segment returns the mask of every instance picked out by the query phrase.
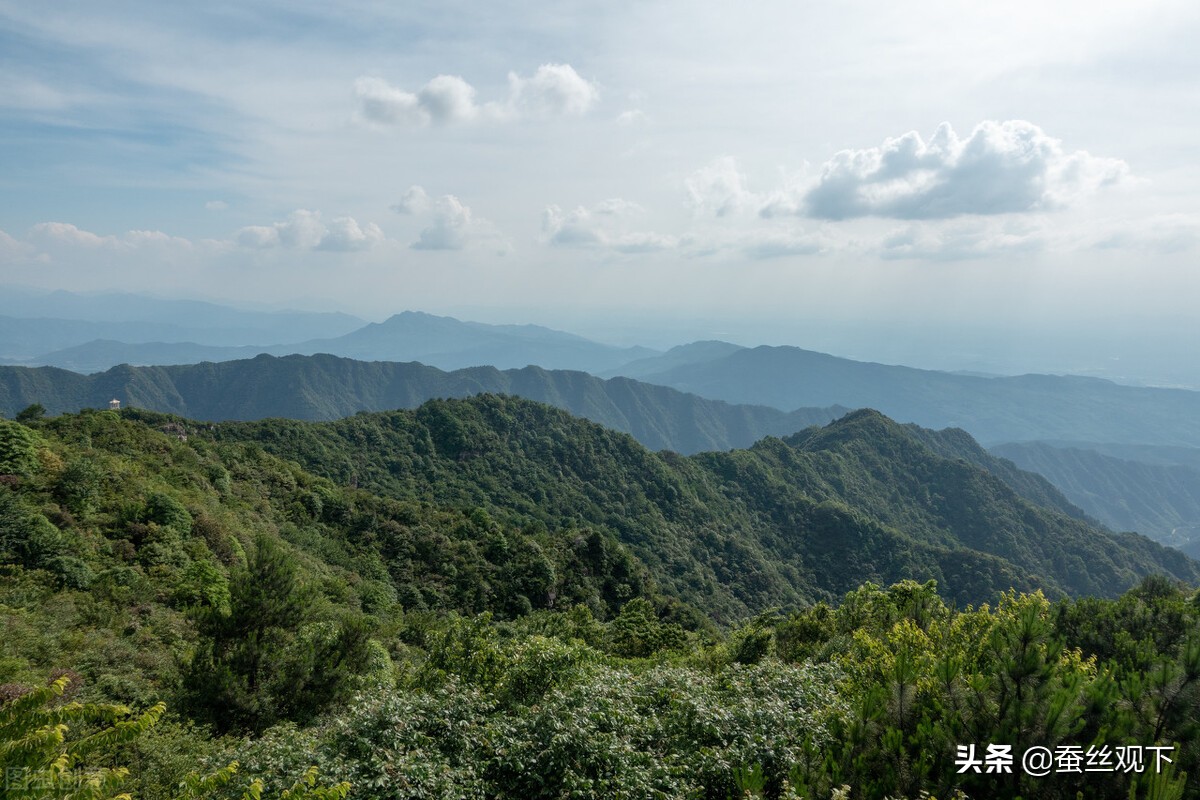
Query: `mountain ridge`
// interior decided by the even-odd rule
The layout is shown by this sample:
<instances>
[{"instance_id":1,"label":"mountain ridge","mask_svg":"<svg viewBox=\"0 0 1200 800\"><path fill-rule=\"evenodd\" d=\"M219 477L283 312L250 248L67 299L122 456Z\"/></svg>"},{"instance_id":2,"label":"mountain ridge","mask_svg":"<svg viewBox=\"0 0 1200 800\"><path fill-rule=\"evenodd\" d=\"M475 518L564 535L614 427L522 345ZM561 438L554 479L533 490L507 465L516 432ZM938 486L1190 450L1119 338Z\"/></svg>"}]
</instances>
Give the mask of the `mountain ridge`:
<instances>
[{"instance_id":1,"label":"mountain ridge","mask_svg":"<svg viewBox=\"0 0 1200 800\"><path fill-rule=\"evenodd\" d=\"M491 367L476 367L448 372L420 363L365 362L324 354L313 356L258 356L249 360L188 365L148 367L119 366L88 377L57 368L0 367L0 413L11 416L31 403L40 403L52 413L104 407L114 398L128 405L200 419L215 420L278 417L327 421L366 410L412 408L434 397L464 397L487 391L522 396L552 404L634 436L652 449L670 449L685 452L746 446L766 434L789 434L813 424L828 422L846 411L842 407L784 412L764 407L731 405L624 378L604 380L582 372L544 370L538 367L502 371Z\"/></svg>"},{"instance_id":2,"label":"mountain ridge","mask_svg":"<svg viewBox=\"0 0 1200 800\"><path fill-rule=\"evenodd\" d=\"M987 378L845 359L788 346L763 346L738 350L710 360L679 365L658 373L643 374L638 379L733 403L754 403L782 409L837 404L849 407L874 407L896 419L929 428L960 427L986 445L1015 441L1070 439L1164 445L1200 446L1200 392L1178 389L1131 387L1098 378L1033 374Z\"/></svg>"}]
</instances>

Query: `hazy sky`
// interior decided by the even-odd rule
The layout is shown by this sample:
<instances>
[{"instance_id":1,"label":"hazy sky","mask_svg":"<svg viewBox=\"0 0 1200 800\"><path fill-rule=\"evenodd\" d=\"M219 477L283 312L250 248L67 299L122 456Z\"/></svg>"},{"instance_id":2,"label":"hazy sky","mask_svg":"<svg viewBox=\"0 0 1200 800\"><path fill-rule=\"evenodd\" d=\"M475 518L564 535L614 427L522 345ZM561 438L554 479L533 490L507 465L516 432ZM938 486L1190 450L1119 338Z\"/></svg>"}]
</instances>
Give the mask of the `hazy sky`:
<instances>
[{"instance_id":1,"label":"hazy sky","mask_svg":"<svg viewBox=\"0 0 1200 800\"><path fill-rule=\"evenodd\" d=\"M713 333L775 340L869 323L938 331L1021 330L1086 338L1116 320L1132 332L1200 328L1200 80L1200 5L1193 2L947 2L730 3L310 2L0 2L0 282L79 290L120 289L350 311L375 318L407 308L499 321L537 321L587 333L635 331L705 320Z\"/></svg>"}]
</instances>

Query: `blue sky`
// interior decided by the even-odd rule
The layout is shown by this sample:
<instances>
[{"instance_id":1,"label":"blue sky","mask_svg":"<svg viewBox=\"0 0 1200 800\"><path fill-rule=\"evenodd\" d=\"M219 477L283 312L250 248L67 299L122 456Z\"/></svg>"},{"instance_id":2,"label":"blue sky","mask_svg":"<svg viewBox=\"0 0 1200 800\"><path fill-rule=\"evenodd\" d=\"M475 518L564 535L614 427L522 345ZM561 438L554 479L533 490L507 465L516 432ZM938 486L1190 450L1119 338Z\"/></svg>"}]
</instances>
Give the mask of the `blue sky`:
<instances>
[{"instance_id":1,"label":"blue sky","mask_svg":"<svg viewBox=\"0 0 1200 800\"><path fill-rule=\"evenodd\" d=\"M994 344L1006 334L1085 342L1117 321L1146 348L1192 346L1200 277L1200 96L1200 12L1194 3L903 3L857 0L839 4L585 3L59 3L0 3L0 283L81 290L130 289L247 303L342 309L375 318L409 308L495 321L534 321L613 339L713 336L847 348L869 358L871 337L928 331L926 351L954 329Z\"/></svg>"}]
</instances>

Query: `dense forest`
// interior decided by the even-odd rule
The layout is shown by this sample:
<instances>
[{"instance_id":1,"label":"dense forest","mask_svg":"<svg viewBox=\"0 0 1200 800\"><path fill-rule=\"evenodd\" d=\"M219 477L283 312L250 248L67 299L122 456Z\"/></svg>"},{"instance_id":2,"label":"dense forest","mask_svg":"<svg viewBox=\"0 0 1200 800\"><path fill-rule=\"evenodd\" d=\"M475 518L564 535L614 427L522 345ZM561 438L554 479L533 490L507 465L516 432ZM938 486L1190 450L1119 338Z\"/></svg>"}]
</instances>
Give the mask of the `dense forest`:
<instances>
[{"instance_id":1,"label":"dense forest","mask_svg":"<svg viewBox=\"0 0 1200 800\"><path fill-rule=\"evenodd\" d=\"M211 425L134 409L45 417L35 407L0 425L0 757L7 797L310 797L314 798L891 797L1167 798L1200 796L1200 564L1143 538L1099 529L1045 483L990 457L965 435L903 427L870 410L745 450L690 456L649 452L633 439L530 401L486 395L320 424L281 420ZM1012 771L974 772L958 748L1012 745ZM1039 778L1022 769L1022 752L1046 746L1063 769ZM1133 748L1145 749L1142 772L1127 767ZM1069 771L1076 752L1093 770Z\"/></svg>"}]
</instances>

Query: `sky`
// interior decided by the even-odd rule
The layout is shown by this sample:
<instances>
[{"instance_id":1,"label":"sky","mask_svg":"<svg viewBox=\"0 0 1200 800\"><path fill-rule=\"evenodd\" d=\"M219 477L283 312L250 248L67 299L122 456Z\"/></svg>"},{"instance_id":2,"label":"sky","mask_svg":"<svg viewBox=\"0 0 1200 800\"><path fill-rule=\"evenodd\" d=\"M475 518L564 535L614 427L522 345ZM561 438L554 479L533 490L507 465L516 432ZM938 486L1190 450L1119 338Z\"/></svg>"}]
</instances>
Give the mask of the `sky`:
<instances>
[{"instance_id":1,"label":"sky","mask_svg":"<svg viewBox=\"0 0 1200 800\"><path fill-rule=\"evenodd\" d=\"M375 320L409 308L489 322L537 322L618 343L662 346L698 338L806 346L850 356L945 368L1073 371L1171 383L1171 366L1200 347L1200 81L1200 5L1188 2L770 2L465 3L461 2L11 2L0 0L0 283L78 291L130 290L259 306L348 311Z\"/></svg>"}]
</instances>

